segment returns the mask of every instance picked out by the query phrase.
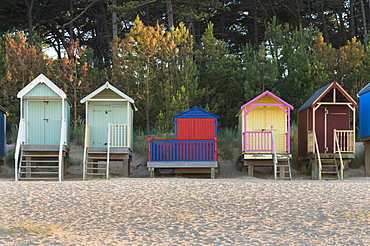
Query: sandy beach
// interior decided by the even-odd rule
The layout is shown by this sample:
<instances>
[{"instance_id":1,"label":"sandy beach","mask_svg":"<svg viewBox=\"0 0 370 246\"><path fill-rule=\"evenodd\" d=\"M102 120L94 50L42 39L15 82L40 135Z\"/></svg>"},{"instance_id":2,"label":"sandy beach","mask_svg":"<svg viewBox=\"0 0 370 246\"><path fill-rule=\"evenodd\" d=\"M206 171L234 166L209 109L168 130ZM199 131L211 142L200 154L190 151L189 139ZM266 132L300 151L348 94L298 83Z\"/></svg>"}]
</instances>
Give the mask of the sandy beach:
<instances>
[{"instance_id":1,"label":"sandy beach","mask_svg":"<svg viewBox=\"0 0 370 246\"><path fill-rule=\"evenodd\" d=\"M231 179L197 179L175 178L150 179L146 178L51 182L19 182L0 180L0 245L7 245L370 245L370 177L365 177L348 179L343 181L320 181L304 180L282 181L265 180L250 177ZM32 230L39 227L40 231Z\"/></svg>"}]
</instances>

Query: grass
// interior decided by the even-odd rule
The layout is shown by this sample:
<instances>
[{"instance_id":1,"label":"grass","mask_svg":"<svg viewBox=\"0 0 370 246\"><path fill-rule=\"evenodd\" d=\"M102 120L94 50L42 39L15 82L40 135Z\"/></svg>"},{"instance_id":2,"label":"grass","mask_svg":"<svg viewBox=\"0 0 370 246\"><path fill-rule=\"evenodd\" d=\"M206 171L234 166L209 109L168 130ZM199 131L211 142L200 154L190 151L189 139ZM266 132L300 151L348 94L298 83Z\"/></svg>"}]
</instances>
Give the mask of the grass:
<instances>
[{"instance_id":1,"label":"grass","mask_svg":"<svg viewBox=\"0 0 370 246\"><path fill-rule=\"evenodd\" d=\"M1 226L0 229L6 234L27 234L34 233L32 234L38 233L36 234L45 233L52 233L56 232L61 231L62 227L60 224L56 224L52 223L48 224L39 224L31 222L24 222L22 223L17 224L19 225L11 226Z\"/></svg>"},{"instance_id":2,"label":"grass","mask_svg":"<svg viewBox=\"0 0 370 246\"><path fill-rule=\"evenodd\" d=\"M134 132L134 152L143 155L147 155L148 147L148 134L146 134L144 130L140 129L135 129ZM151 138L158 139L173 139L174 137L174 133L164 132L160 129L156 128L152 129L152 133L150 135Z\"/></svg>"},{"instance_id":3,"label":"grass","mask_svg":"<svg viewBox=\"0 0 370 246\"><path fill-rule=\"evenodd\" d=\"M219 153L220 155L223 159L232 160L236 162L241 152L241 142L240 135L237 129L233 128L222 128L219 130L218 141Z\"/></svg>"},{"instance_id":4,"label":"grass","mask_svg":"<svg viewBox=\"0 0 370 246\"><path fill-rule=\"evenodd\" d=\"M73 142L78 146L82 146L84 145L85 135L85 125L83 122L79 122L81 123L71 124L70 129L71 142Z\"/></svg>"},{"instance_id":5,"label":"grass","mask_svg":"<svg viewBox=\"0 0 370 246\"><path fill-rule=\"evenodd\" d=\"M7 130L7 143L10 144L15 144L17 140L18 134L18 124L13 124L10 126L10 130Z\"/></svg>"},{"instance_id":6,"label":"grass","mask_svg":"<svg viewBox=\"0 0 370 246\"><path fill-rule=\"evenodd\" d=\"M290 152L292 156L291 163L291 167L297 170L301 170L301 165L298 159L298 128L297 123L292 123L291 126L290 146Z\"/></svg>"}]
</instances>

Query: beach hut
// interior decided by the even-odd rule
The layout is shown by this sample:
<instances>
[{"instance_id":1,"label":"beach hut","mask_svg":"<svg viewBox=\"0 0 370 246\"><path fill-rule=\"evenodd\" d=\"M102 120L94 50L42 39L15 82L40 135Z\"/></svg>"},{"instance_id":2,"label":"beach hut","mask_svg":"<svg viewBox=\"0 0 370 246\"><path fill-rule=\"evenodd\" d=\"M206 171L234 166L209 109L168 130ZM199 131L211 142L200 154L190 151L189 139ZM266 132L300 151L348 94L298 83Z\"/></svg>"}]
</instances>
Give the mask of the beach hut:
<instances>
[{"instance_id":1,"label":"beach hut","mask_svg":"<svg viewBox=\"0 0 370 246\"><path fill-rule=\"evenodd\" d=\"M69 137L70 129L70 110L71 106L67 98L65 93L46 77L41 74L21 90L17 95L20 100L20 120L17 141L15 149L15 180L35 180L40 179L44 180L48 179L62 181L65 170L65 162L69 153L70 141Z\"/></svg>"},{"instance_id":2,"label":"beach hut","mask_svg":"<svg viewBox=\"0 0 370 246\"><path fill-rule=\"evenodd\" d=\"M369 111L370 103L370 83L369 83L361 90L360 91L357 95L359 99L359 118L360 134L359 132L360 141L362 141L365 147L365 174L370 174L370 109Z\"/></svg>"},{"instance_id":3,"label":"beach hut","mask_svg":"<svg viewBox=\"0 0 370 246\"><path fill-rule=\"evenodd\" d=\"M79 102L85 103L86 113L86 121L83 166L83 180L88 176L102 176L109 177L109 167L111 161L122 161L123 165L123 175L127 177L130 176L130 163L133 153L133 111L137 110L134 103L134 100L116 88L108 82L91 93Z\"/></svg>"},{"instance_id":4,"label":"beach hut","mask_svg":"<svg viewBox=\"0 0 370 246\"><path fill-rule=\"evenodd\" d=\"M249 175L253 176L253 171L254 167L272 167L274 171L274 175L275 179L292 179L290 165L291 154L290 153L290 111L294 109L292 106L269 91L266 91L242 106L238 115L239 119L239 127L241 132L242 146L242 151L243 167L248 170Z\"/></svg>"},{"instance_id":5,"label":"beach hut","mask_svg":"<svg viewBox=\"0 0 370 246\"><path fill-rule=\"evenodd\" d=\"M211 178L215 178L215 174L218 170L218 150L217 145L218 125L219 117L200 108L195 107L186 111L174 116L174 131L175 139L152 139L148 135L148 159L147 166L151 177L154 177L155 169L169 169L175 173L211 173Z\"/></svg>"},{"instance_id":6,"label":"beach hut","mask_svg":"<svg viewBox=\"0 0 370 246\"><path fill-rule=\"evenodd\" d=\"M6 152L6 118L7 114L6 110L2 107L0 105L0 166L3 166L5 162Z\"/></svg>"},{"instance_id":7,"label":"beach hut","mask_svg":"<svg viewBox=\"0 0 370 246\"><path fill-rule=\"evenodd\" d=\"M298 157L302 165L304 171L311 167L312 179L343 179L343 175L344 167L354 158L355 148L355 110L358 106L351 96L335 81L317 90L298 110Z\"/></svg>"}]
</instances>

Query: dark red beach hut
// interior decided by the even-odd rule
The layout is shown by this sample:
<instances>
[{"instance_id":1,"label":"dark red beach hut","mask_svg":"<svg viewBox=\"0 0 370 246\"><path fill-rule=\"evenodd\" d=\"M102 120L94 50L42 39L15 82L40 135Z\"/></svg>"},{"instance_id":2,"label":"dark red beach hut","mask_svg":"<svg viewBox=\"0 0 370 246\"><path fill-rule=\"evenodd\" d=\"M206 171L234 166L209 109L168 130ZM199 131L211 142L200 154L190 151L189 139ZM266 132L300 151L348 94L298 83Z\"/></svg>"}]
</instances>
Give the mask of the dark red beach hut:
<instances>
[{"instance_id":1,"label":"dark red beach hut","mask_svg":"<svg viewBox=\"0 0 370 246\"><path fill-rule=\"evenodd\" d=\"M355 147L355 110L358 106L352 97L335 81L316 91L298 110L298 154L303 170L311 169L313 178L317 179L326 178L343 178L343 171L344 167L354 157Z\"/></svg>"}]
</instances>

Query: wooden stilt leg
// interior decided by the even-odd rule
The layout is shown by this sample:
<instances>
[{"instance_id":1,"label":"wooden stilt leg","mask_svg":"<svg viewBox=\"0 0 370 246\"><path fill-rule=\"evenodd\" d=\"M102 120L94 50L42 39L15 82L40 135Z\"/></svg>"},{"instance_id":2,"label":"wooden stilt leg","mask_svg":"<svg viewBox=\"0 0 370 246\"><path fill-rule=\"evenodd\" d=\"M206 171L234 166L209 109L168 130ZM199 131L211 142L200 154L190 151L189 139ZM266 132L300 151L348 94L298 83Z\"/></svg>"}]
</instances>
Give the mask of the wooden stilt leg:
<instances>
[{"instance_id":1,"label":"wooden stilt leg","mask_svg":"<svg viewBox=\"0 0 370 246\"><path fill-rule=\"evenodd\" d=\"M253 165L250 161L248 164L248 174L249 176L253 176Z\"/></svg>"},{"instance_id":2,"label":"wooden stilt leg","mask_svg":"<svg viewBox=\"0 0 370 246\"><path fill-rule=\"evenodd\" d=\"M213 166L211 169L211 179L215 179L215 169Z\"/></svg>"},{"instance_id":3,"label":"wooden stilt leg","mask_svg":"<svg viewBox=\"0 0 370 246\"><path fill-rule=\"evenodd\" d=\"M123 176L126 177L130 177L130 158L129 156L125 156L123 160Z\"/></svg>"},{"instance_id":4,"label":"wooden stilt leg","mask_svg":"<svg viewBox=\"0 0 370 246\"><path fill-rule=\"evenodd\" d=\"M155 178L154 169L155 168L148 168L148 170L150 173L150 178Z\"/></svg>"}]
</instances>

